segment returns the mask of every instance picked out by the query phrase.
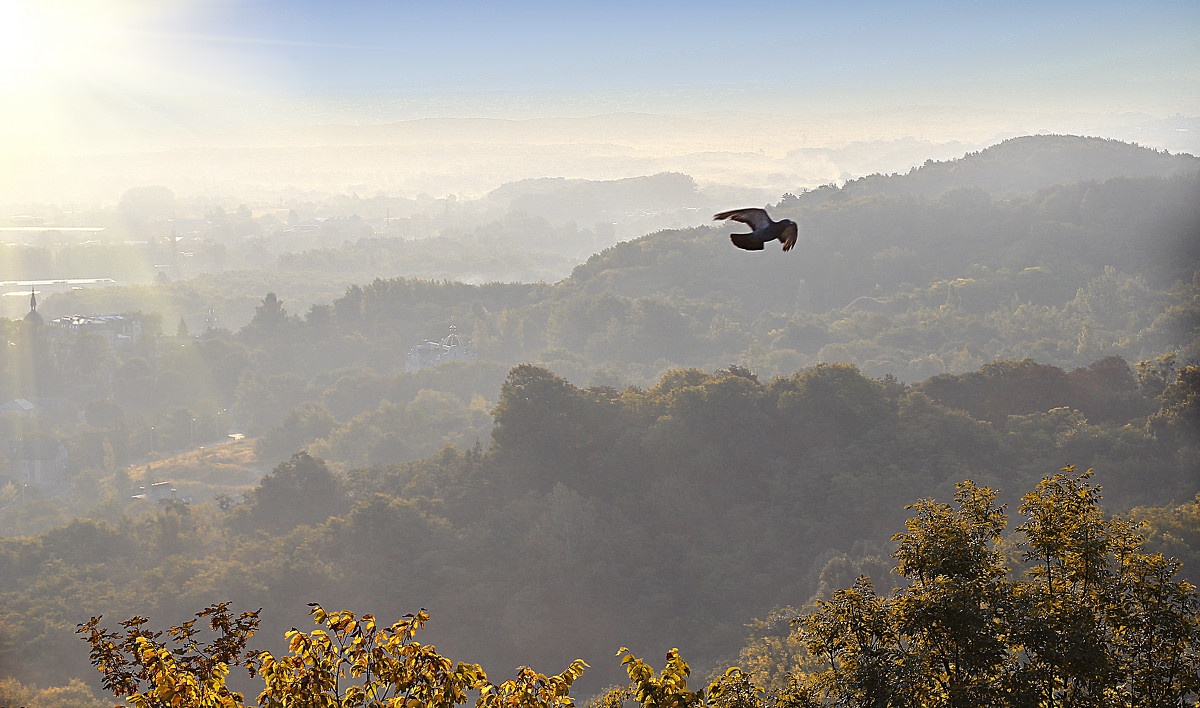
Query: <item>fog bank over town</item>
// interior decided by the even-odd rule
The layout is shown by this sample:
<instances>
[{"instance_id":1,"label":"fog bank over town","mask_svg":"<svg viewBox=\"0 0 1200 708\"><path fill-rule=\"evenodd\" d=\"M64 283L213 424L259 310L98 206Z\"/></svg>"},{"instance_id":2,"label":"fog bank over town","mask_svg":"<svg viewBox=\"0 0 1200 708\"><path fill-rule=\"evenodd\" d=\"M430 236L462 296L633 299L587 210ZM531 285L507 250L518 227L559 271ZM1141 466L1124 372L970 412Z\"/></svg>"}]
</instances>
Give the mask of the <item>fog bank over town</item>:
<instances>
[{"instance_id":1,"label":"fog bank over town","mask_svg":"<svg viewBox=\"0 0 1200 708\"><path fill-rule=\"evenodd\" d=\"M112 128L83 122L57 143L47 138L4 146L8 168L0 177L1 202L15 208L27 203L114 204L129 187L166 184L179 195L276 201L299 196L336 194L477 197L505 183L537 177L616 179L667 172L689 173L702 186L737 186L762 190L771 197L876 173L903 173L929 159L952 159L1019 135L1046 133L1102 136L1173 152L1200 153L1200 119L1196 116L980 108L922 105L838 111L797 101L757 104L744 100L751 91L730 89L728 101L714 91L680 90L677 103L650 95L562 94L449 95L412 98L387 95L214 97L204 101L185 101L177 117L143 116L133 124Z\"/></svg>"}]
</instances>

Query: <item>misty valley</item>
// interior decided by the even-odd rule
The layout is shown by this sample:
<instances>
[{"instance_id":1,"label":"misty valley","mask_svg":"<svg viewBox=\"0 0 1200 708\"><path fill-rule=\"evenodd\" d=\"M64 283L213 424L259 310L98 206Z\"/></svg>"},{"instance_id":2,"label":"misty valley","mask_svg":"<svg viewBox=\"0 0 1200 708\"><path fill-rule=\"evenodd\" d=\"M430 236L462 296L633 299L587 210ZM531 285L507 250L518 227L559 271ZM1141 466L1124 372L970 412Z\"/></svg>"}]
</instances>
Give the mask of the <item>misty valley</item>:
<instances>
[{"instance_id":1,"label":"misty valley","mask_svg":"<svg viewBox=\"0 0 1200 708\"><path fill-rule=\"evenodd\" d=\"M274 203L204 200L154 185L130 189L114 208L35 206L3 223L0 429L0 706L94 708L118 699L141 705L374 705L655 708L857 705L1196 705L1200 691L1200 401L1200 158L1099 138L1034 134L951 159L790 193L705 184L679 172L604 181L546 178L510 182L478 198L302 194ZM795 246L743 252L711 214L753 205L797 224Z\"/></svg>"}]
</instances>

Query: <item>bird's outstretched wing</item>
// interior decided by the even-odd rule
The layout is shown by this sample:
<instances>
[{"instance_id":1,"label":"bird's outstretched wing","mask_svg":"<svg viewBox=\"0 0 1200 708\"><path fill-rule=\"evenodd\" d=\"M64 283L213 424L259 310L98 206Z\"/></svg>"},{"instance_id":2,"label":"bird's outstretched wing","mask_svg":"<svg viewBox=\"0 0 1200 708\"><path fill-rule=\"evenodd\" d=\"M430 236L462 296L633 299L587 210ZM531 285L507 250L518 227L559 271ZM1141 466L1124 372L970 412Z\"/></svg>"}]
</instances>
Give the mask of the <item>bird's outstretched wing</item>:
<instances>
[{"instance_id":1,"label":"bird's outstretched wing","mask_svg":"<svg viewBox=\"0 0 1200 708\"><path fill-rule=\"evenodd\" d=\"M729 235L733 244L742 249L756 251L764 250L764 241L760 239L755 238L753 234L734 233Z\"/></svg>"},{"instance_id":2,"label":"bird's outstretched wing","mask_svg":"<svg viewBox=\"0 0 1200 708\"><path fill-rule=\"evenodd\" d=\"M782 242L782 251L787 252L795 245L798 239L798 228L795 223L789 221L778 239Z\"/></svg>"},{"instance_id":3,"label":"bird's outstretched wing","mask_svg":"<svg viewBox=\"0 0 1200 708\"><path fill-rule=\"evenodd\" d=\"M759 208L747 208L722 212L714 215L713 220L722 220L731 219L749 225L752 229L756 231L769 225L771 221L766 211Z\"/></svg>"}]
</instances>

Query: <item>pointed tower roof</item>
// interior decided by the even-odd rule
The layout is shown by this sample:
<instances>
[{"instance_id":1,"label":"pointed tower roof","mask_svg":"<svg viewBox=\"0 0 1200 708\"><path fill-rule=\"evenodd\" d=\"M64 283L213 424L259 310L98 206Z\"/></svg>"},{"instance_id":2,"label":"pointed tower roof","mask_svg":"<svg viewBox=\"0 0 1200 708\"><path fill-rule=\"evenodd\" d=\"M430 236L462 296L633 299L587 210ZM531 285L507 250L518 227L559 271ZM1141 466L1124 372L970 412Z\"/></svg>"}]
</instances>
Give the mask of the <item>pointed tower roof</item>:
<instances>
[{"instance_id":1,"label":"pointed tower roof","mask_svg":"<svg viewBox=\"0 0 1200 708\"><path fill-rule=\"evenodd\" d=\"M30 310L24 318L24 322L32 324L39 325L43 323L43 318L36 310L37 305L36 298L36 293L31 286L30 306Z\"/></svg>"}]
</instances>

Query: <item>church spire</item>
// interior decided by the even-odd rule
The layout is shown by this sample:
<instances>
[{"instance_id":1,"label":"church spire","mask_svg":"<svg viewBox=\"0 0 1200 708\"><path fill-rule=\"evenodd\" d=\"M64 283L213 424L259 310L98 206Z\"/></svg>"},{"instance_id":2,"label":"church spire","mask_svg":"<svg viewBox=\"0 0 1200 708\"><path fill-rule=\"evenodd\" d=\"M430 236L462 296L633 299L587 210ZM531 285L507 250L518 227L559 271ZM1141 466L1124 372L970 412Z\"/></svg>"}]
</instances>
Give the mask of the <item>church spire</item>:
<instances>
[{"instance_id":1,"label":"church spire","mask_svg":"<svg viewBox=\"0 0 1200 708\"><path fill-rule=\"evenodd\" d=\"M24 321L33 325L42 325L42 317L37 311L36 291L34 289L31 285L30 306L30 310L24 318Z\"/></svg>"}]
</instances>

